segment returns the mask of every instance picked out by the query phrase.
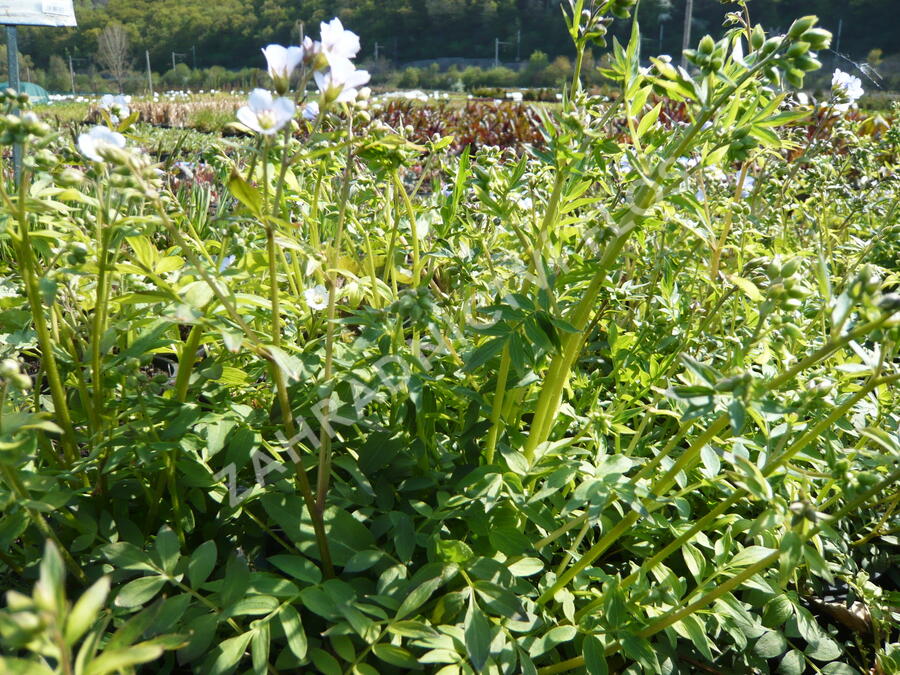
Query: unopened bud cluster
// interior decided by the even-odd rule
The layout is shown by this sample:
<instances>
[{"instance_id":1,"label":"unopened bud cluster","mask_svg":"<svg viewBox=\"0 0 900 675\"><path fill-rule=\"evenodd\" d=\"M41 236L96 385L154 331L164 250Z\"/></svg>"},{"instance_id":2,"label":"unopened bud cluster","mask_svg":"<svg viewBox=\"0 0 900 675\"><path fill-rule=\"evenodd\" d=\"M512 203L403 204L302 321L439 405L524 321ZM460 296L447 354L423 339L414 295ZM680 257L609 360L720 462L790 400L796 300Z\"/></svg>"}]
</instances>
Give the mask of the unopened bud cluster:
<instances>
[{"instance_id":1,"label":"unopened bud cluster","mask_svg":"<svg viewBox=\"0 0 900 675\"><path fill-rule=\"evenodd\" d=\"M31 389L32 385L31 378L26 374L22 372L19 362L10 358L0 361L0 380L6 385L21 391L27 391Z\"/></svg>"},{"instance_id":2,"label":"unopened bud cluster","mask_svg":"<svg viewBox=\"0 0 900 675\"><path fill-rule=\"evenodd\" d=\"M0 145L10 145L24 142L31 137L43 137L51 133L50 126L41 121L35 113L29 111L19 115L9 114L0 116Z\"/></svg>"},{"instance_id":3,"label":"unopened bud cluster","mask_svg":"<svg viewBox=\"0 0 900 675\"><path fill-rule=\"evenodd\" d=\"M775 302L776 306L784 310L796 310L802 305L802 301L810 295L810 290L802 284L802 280L798 273L801 271L801 258L795 258L782 263L778 256L765 267L765 274L769 282L768 291L768 297Z\"/></svg>"}]
</instances>

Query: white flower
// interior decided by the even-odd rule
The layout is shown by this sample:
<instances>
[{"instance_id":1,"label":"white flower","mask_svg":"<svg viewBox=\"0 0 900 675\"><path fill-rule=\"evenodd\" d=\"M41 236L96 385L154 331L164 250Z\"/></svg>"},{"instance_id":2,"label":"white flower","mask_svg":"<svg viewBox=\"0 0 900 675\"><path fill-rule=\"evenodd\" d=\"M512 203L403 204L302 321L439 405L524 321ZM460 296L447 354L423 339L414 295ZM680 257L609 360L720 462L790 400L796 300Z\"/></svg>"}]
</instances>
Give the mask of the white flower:
<instances>
[{"instance_id":1,"label":"white flower","mask_svg":"<svg viewBox=\"0 0 900 675\"><path fill-rule=\"evenodd\" d=\"M122 134L115 132L104 126L95 126L89 132L80 134L78 140L78 147L81 153L89 159L96 162L100 162L104 161L102 154L105 149L110 148L121 149L125 147L125 138Z\"/></svg>"},{"instance_id":2,"label":"white flower","mask_svg":"<svg viewBox=\"0 0 900 675\"><path fill-rule=\"evenodd\" d=\"M342 59L331 63L331 68L327 73L315 72L315 80L320 91L327 101L348 102L354 102L358 94L358 88L369 82L370 74L364 70L357 70L353 63L347 59Z\"/></svg>"},{"instance_id":3,"label":"white flower","mask_svg":"<svg viewBox=\"0 0 900 675\"><path fill-rule=\"evenodd\" d=\"M307 103L303 110L302 114L304 118L309 121L315 121L318 116L320 112L320 107L317 101L312 101Z\"/></svg>"},{"instance_id":4,"label":"white flower","mask_svg":"<svg viewBox=\"0 0 900 675\"><path fill-rule=\"evenodd\" d=\"M296 46L286 47L275 44L271 44L262 50L267 62L268 73L276 85L276 89L281 93L287 90L288 83L293 72L304 58L304 48Z\"/></svg>"},{"instance_id":5,"label":"white flower","mask_svg":"<svg viewBox=\"0 0 900 675\"><path fill-rule=\"evenodd\" d=\"M295 105L290 99L282 97L274 99L269 91L261 89L255 89L249 96L248 105L241 107L237 113L238 120L246 126L259 133L266 135L271 135L276 133L292 120L295 112Z\"/></svg>"},{"instance_id":6,"label":"white flower","mask_svg":"<svg viewBox=\"0 0 900 675\"><path fill-rule=\"evenodd\" d=\"M864 91L862 87L860 78L853 76L836 68L832 78L832 90L833 96L837 103L834 107L839 110L844 111L848 110L851 104L853 103L863 95Z\"/></svg>"},{"instance_id":7,"label":"white flower","mask_svg":"<svg viewBox=\"0 0 900 675\"><path fill-rule=\"evenodd\" d=\"M350 30L345 30L339 18L334 18L330 23L322 22L320 26L321 34L321 50L332 66L336 60L348 60L354 58L360 50L360 38Z\"/></svg>"},{"instance_id":8,"label":"white flower","mask_svg":"<svg viewBox=\"0 0 900 675\"><path fill-rule=\"evenodd\" d=\"M306 303L311 310L322 310L326 308L328 304L328 290L322 285L317 285L304 291L304 296Z\"/></svg>"},{"instance_id":9,"label":"white flower","mask_svg":"<svg viewBox=\"0 0 900 675\"><path fill-rule=\"evenodd\" d=\"M229 268L234 262L237 256L234 255L228 255L222 259L219 265L219 273L223 272Z\"/></svg>"},{"instance_id":10,"label":"white flower","mask_svg":"<svg viewBox=\"0 0 900 675\"><path fill-rule=\"evenodd\" d=\"M127 118L130 113L129 105L130 101L130 96L107 94L101 97L100 104L101 108L109 112L111 121L116 125L122 118Z\"/></svg>"}]
</instances>

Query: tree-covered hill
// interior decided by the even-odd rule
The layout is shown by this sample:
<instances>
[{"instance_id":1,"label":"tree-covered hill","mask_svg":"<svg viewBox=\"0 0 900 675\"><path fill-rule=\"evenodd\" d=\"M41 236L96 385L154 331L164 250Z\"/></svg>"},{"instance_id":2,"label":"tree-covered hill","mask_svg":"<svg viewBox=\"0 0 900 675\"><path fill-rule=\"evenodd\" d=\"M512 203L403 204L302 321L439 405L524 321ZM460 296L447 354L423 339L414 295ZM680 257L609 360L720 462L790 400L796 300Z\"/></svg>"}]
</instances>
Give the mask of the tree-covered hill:
<instances>
[{"instance_id":1,"label":"tree-covered hill","mask_svg":"<svg viewBox=\"0 0 900 675\"><path fill-rule=\"evenodd\" d=\"M496 38L502 41L499 52L503 61L513 61L539 50L553 56L571 50L556 0L76 0L79 29L22 29L21 48L40 68L46 68L52 55L95 59L99 34L111 22L123 23L129 34L131 52L136 64L143 65L143 52L148 49L154 71L163 71L171 67L173 51L177 58L197 67L217 65L232 68L261 64L260 46L272 41L286 42L296 37L304 24L315 34L318 22L337 15L362 36L364 58L373 58L377 44L380 55L397 62L451 56L493 58ZM895 0L753 0L748 4L753 19L775 29L788 27L789 18L808 13L818 14L823 25L842 36L834 46L854 58L861 58L878 47L888 54L896 51L900 24ZM648 50L674 54L680 50L685 0L643 0L640 12ZM714 0L694 0L694 34L717 30L725 13L737 7Z\"/></svg>"}]
</instances>

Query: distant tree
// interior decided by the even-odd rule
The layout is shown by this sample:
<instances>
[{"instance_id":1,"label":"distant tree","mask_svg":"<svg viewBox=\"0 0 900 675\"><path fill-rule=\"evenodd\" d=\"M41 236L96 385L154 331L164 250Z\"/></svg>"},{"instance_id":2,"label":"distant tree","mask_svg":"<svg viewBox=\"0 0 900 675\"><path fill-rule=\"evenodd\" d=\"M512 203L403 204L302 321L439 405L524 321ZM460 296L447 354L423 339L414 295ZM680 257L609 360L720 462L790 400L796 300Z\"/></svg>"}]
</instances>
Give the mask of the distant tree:
<instances>
[{"instance_id":1,"label":"distant tree","mask_svg":"<svg viewBox=\"0 0 900 675\"><path fill-rule=\"evenodd\" d=\"M98 48L97 59L100 64L108 73L116 83L120 91L122 91L124 82L127 77L131 64L129 53L129 43L128 32L122 24L117 22L111 22L101 31L98 41Z\"/></svg>"},{"instance_id":2,"label":"distant tree","mask_svg":"<svg viewBox=\"0 0 900 675\"><path fill-rule=\"evenodd\" d=\"M46 88L51 91L68 91L71 87L70 75L68 67L64 59L57 55L51 55L49 61L46 83Z\"/></svg>"}]
</instances>

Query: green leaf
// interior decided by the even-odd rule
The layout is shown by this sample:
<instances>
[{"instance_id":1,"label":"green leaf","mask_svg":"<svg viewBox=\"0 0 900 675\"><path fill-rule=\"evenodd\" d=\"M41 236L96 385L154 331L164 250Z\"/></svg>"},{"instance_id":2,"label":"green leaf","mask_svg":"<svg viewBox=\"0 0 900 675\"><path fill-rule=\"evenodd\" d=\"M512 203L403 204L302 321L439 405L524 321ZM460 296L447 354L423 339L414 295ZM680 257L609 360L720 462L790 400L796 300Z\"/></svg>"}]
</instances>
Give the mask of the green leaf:
<instances>
[{"instance_id":1,"label":"green leaf","mask_svg":"<svg viewBox=\"0 0 900 675\"><path fill-rule=\"evenodd\" d=\"M471 665L476 672L481 672L490 654L491 632L491 625L487 618L477 605L472 594L469 599L469 604L464 623L464 632L465 644Z\"/></svg>"},{"instance_id":2,"label":"green leaf","mask_svg":"<svg viewBox=\"0 0 900 675\"><path fill-rule=\"evenodd\" d=\"M61 616L66 605L64 580L65 576L65 567L61 556L56 546L51 540L47 540L44 550L44 554L39 567L39 579L34 588L33 597L38 607L46 611L51 611Z\"/></svg>"},{"instance_id":3,"label":"green leaf","mask_svg":"<svg viewBox=\"0 0 900 675\"><path fill-rule=\"evenodd\" d=\"M636 130L638 138L642 138L657 120L660 114L662 106L662 100L656 106L643 116Z\"/></svg>"},{"instance_id":4,"label":"green leaf","mask_svg":"<svg viewBox=\"0 0 900 675\"><path fill-rule=\"evenodd\" d=\"M799 564L802 558L803 543L800 537L796 532L789 530L784 535L780 544L779 571L779 578L782 583L786 583L789 579Z\"/></svg>"},{"instance_id":5,"label":"green leaf","mask_svg":"<svg viewBox=\"0 0 900 675\"><path fill-rule=\"evenodd\" d=\"M104 675L124 670L128 668L155 660L164 653L163 647L156 645L143 645L139 644L119 649L108 650L91 662L86 668L85 675Z\"/></svg>"},{"instance_id":6,"label":"green leaf","mask_svg":"<svg viewBox=\"0 0 900 675\"><path fill-rule=\"evenodd\" d=\"M516 620L526 620L525 611L520 600L513 592L494 583L487 581L480 580L475 582L474 588L480 600L493 614L502 618Z\"/></svg>"},{"instance_id":7,"label":"green leaf","mask_svg":"<svg viewBox=\"0 0 900 675\"><path fill-rule=\"evenodd\" d=\"M762 623L769 628L776 628L784 624L793 614L793 605L790 599L787 595L779 595L767 602L763 610Z\"/></svg>"},{"instance_id":8,"label":"green leaf","mask_svg":"<svg viewBox=\"0 0 900 675\"><path fill-rule=\"evenodd\" d=\"M144 604L153 598L163 587L168 580L162 576L146 576L133 580L120 589L115 599L115 605L119 607L127 608L139 606Z\"/></svg>"},{"instance_id":9,"label":"green leaf","mask_svg":"<svg viewBox=\"0 0 900 675\"><path fill-rule=\"evenodd\" d=\"M446 562L463 563L474 557L473 551L465 542L458 540L449 540L439 539L434 542L435 552L437 559Z\"/></svg>"},{"instance_id":10,"label":"green leaf","mask_svg":"<svg viewBox=\"0 0 900 675\"><path fill-rule=\"evenodd\" d=\"M713 657L709 640L702 622L696 615L686 615L680 622L688 635L691 641L701 654L705 657L708 662L713 662Z\"/></svg>"},{"instance_id":11,"label":"green leaf","mask_svg":"<svg viewBox=\"0 0 900 675\"><path fill-rule=\"evenodd\" d=\"M311 656L317 672L323 675L342 675L343 671L338 661L326 651L318 648L312 650Z\"/></svg>"},{"instance_id":12,"label":"green leaf","mask_svg":"<svg viewBox=\"0 0 900 675\"><path fill-rule=\"evenodd\" d=\"M167 574L172 574L180 556L180 547L177 536L172 529L167 526L163 526L158 533L155 543L155 548L160 559L161 567Z\"/></svg>"},{"instance_id":13,"label":"green leaf","mask_svg":"<svg viewBox=\"0 0 900 675\"><path fill-rule=\"evenodd\" d=\"M582 648L582 654L584 658L587 675L608 675L608 667L605 656L605 650L601 641L596 637L592 635L587 635L584 640Z\"/></svg>"},{"instance_id":14,"label":"green leaf","mask_svg":"<svg viewBox=\"0 0 900 675\"><path fill-rule=\"evenodd\" d=\"M301 581L311 584L318 584L322 579L322 574L318 567L311 561L306 558L297 555L281 554L268 557L268 561L292 577Z\"/></svg>"},{"instance_id":15,"label":"green leaf","mask_svg":"<svg viewBox=\"0 0 900 675\"><path fill-rule=\"evenodd\" d=\"M476 370L501 351L506 342L508 336L504 335L488 340L466 356L464 372L472 372Z\"/></svg>"},{"instance_id":16,"label":"green leaf","mask_svg":"<svg viewBox=\"0 0 900 675\"><path fill-rule=\"evenodd\" d=\"M819 661L828 662L834 661L840 657L842 652L840 646L833 639L823 636L810 642L805 651L806 655L812 659Z\"/></svg>"},{"instance_id":17,"label":"green leaf","mask_svg":"<svg viewBox=\"0 0 900 675\"><path fill-rule=\"evenodd\" d=\"M729 564L730 567L746 567L760 562L768 557L773 555L777 551L766 547L753 545L746 547L737 553L732 559Z\"/></svg>"},{"instance_id":18,"label":"green leaf","mask_svg":"<svg viewBox=\"0 0 900 675\"><path fill-rule=\"evenodd\" d=\"M438 634L435 630L423 622L411 620L396 621L388 625L388 630L393 633L402 637L417 639L424 639L436 637Z\"/></svg>"},{"instance_id":19,"label":"green leaf","mask_svg":"<svg viewBox=\"0 0 900 675\"><path fill-rule=\"evenodd\" d=\"M406 596L397 611L395 618L402 619L417 609L430 598L437 589L444 583L443 576L439 576L422 583Z\"/></svg>"},{"instance_id":20,"label":"green leaf","mask_svg":"<svg viewBox=\"0 0 900 675\"><path fill-rule=\"evenodd\" d=\"M262 199L257 189L252 186L238 173L236 169L233 169L228 182L228 188L230 193L256 216L260 218L262 211Z\"/></svg>"},{"instance_id":21,"label":"green leaf","mask_svg":"<svg viewBox=\"0 0 900 675\"><path fill-rule=\"evenodd\" d=\"M389 644L377 644L372 647L372 651L377 658L391 665L409 670L420 670L423 668L408 650Z\"/></svg>"},{"instance_id":22,"label":"green leaf","mask_svg":"<svg viewBox=\"0 0 900 675\"><path fill-rule=\"evenodd\" d=\"M86 591L80 597L68 614L65 625L64 636L66 644L71 646L93 625L104 605L110 589L110 576L104 576L99 579Z\"/></svg>"},{"instance_id":23,"label":"green leaf","mask_svg":"<svg viewBox=\"0 0 900 675\"><path fill-rule=\"evenodd\" d=\"M859 671L852 667L846 664L836 662L825 665L822 669L822 672L827 675L860 675Z\"/></svg>"},{"instance_id":24,"label":"green leaf","mask_svg":"<svg viewBox=\"0 0 900 675\"><path fill-rule=\"evenodd\" d=\"M45 665L35 662L22 659L6 657L0 656L0 671L8 675L54 675L54 671Z\"/></svg>"},{"instance_id":25,"label":"green leaf","mask_svg":"<svg viewBox=\"0 0 900 675\"><path fill-rule=\"evenodd\" d=\"M545 565L543 561L538 558L530 557L526 557L508 566L509 572L516 577L527 577L538 573L544 569Z\"/></svg>"},{"instance_id":26,"label":"green leaf","mask_svg":"<svg viewBox=\"0 0 900 675\"><path fill-rule=\"evenodd\" d=\"M150 556L132 544L123 541L106 545L101 548L101 550L108 560L115 566L120 569L147 571L156 571L156 569L152 564Z\"/></svg>"},{"instance_id":27,"label":"green leaf","mask_svg":"<svg viewBox=\"0 0 900 675\"><path fill-rule=\"evenodd\" d=\"M787 648L787 643L783 635L777 631L770 631L761 636L757 641L753 649L754 653L763 658L776 658L785 652Z\"/></svg>"},{"instance_id":28,"label":"green leaf","mask_svg":"<svg viewBox=\"0 0 900 675\"><path fill-rule=\"evenodd\" d=\"M727 279L736 286L752 301L758 303L763 302L765 298L761 292L751 280L734 275L726 275Z\"/></svg>"},{"instance_id":29,"label":"green leaf","mask_svg":"<svg viewBox=\"0 0 900 675\"><path fill-rule=\"evenodd\" d=\"M786 654L779 664L777 672L782 675L803 675L805 668L805 661L803 652L793 649Z\"/></svg>"},{"instance_id":30,"label":"green leaf","mask_svg":"<svg viewBox=\"0 0 900 675\"><path fill-rule=\"evenodd\" d=\"M249 595L238 600L224 610L224 615L228 617L249 615L254 616L268 614L273 611L278 607L279 603L277 599L273 597L264 595Z\"/></svg>"},{"instance_id":31,"label":"green leaf","mask_svg":"<svg viewBox=\"0 0 900 675\"><path fill-rule=\"evenodd\" d=\"M211 540L203 543L196 549L189 560L187 573L189 582L192 588L196 590L204 583L214 569L217 556L217 550L215 542Z\"/></svg>"},{"instance_id":32,"label":"green leaf","mask_svg":"<svg viewBox=\"0 0 900 675\"><path fill-rule=\"evenodd\" d=\"M278 619L287 641L287 645L292 654L301 660L305 659L308 648L308 642L299 613L290 605L285 605L278 614Z\"/></svg>"},{"instance_id":33,"label":"green leaf","mask_svg":"<svg viewBox=\"0 0 900 675\"><path fill-rule=\"evenodd\" d=\"M271 631L270 623L266 622L259 622L253 632L251 643L251 657L253 666L253 670L256 675L265 675L268 671Z\"/></svg>"},{"instance_id":34,"label":"green leaf","mask_svg":"<svg viewBox=\"0 0 900 675\"><path fill-rule=\"evenodd\" d=\"M222 641L212 652L208 660L212 660L208 671L205 671L210 675L221 675L231 670L238 665L244 654L255 632L251 631Z\"/></svg>"},{"instance_id":35,"label":"green leaf","mask_svg":"<svg viewBox=\"0 0 900 675\"><path fill-rule=\"evenodd\" d=\"M703 577L706 566L706 561L703 555L695 546L687 541L682 547L682 554L686 565L691 574L695 579L699 579Z\"/></svg>"}]
</instances>

